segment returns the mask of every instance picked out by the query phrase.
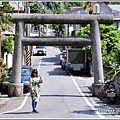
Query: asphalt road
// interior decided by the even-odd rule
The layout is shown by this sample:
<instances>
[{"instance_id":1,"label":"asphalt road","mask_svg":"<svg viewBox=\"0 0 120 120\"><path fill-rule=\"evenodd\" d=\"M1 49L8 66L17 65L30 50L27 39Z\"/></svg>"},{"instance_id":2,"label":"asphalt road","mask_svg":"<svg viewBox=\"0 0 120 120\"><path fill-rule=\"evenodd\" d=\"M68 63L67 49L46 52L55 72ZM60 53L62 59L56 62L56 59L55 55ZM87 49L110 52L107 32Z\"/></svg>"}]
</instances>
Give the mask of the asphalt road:
<instances>
[{"instance_id":1,"label":"asphalt road","mask_svg":"<svg viewBox=\"0 0 120 120\"><path fill-rule=\"evenodd\" d=\"M67 119L71 118L74 119L78 119L97 118L95 119L104 118L119 118L119 105L112 105L105 103L98 98L97 97L93 97L91 93L91 87L93 82L93 77L89 77L85 75L80 74L74 75L68 75L62 70L60 65L59 64L59 51L58 47L54 46L47 46L47 56L32 56L32 67L38 69L44 80L44 81L41 86L41 100L38 104L37 109L40 113L32 113L31 100L29 93L24 95L23 97L12 97L7 104L1 108L0 109L0 118L14 118L35 119L39 118L40 119L54 119L58 119L62 118Z\"/></svg>"}]
</instances>

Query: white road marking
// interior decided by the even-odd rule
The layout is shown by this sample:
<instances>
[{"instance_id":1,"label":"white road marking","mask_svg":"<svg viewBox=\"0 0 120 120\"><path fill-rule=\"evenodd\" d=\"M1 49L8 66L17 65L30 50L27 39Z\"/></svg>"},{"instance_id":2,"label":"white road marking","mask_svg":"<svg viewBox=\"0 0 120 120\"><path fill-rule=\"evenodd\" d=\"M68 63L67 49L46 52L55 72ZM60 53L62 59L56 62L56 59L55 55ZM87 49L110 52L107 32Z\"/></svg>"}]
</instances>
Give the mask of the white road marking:
<instances>
[{"instance_id":1,"label":"white road marking","mask_svg":"<svg viewBox=\"0 0 120 120\"><path fill-rule=\"evenodd\" d=\"M106 118L104 116L99 113L101 112L98 112L95 108L89 101L85 96L85 95L81 90L77 84L73 76L71 75L70 75L72 79L74 84L79 92L83 97L83 98L87 104L92 108L90 109L93 109L97 115L101 118ZM29 94L28 92L26 95L27 96L25 96L23 101L19 107L13 110L0 113L1 114L3 114L17 111L24 107L25 104L28 98ZM41 62L41 59L38 66L38 70L39 70ZM60 53L60 51L57 47L58 53Z\"/></svg>"},{"instance_id":2,"label":"white road marking","mask_svg":"<svg viewBox=\"0 0 120 120\"><path fill-rule=\"evenodd\" d=\"M21 109L25 104L28 98L29 94L30 93L27 93L24 98L24 99L19 107L13 110L0 113L1 114L9 113L17 111Z\"/></svg>"},{"instance_id":3,"label":"white road marking","mask_svg":"<svg viewBox=\"0 0 120 120\"><path fill-rule=\"evenodd\" d=\"M30 94L31 93L27 93L24 98L24 99L19 107L13 110L0 113L1 114L9 113L17 111L23 108L25 104L27 101L28 97ZM40 58L39 64L37 69L39 73L39 69L41 64L41 60ZM42 58L42 57L41 56L41 58Z\"/></svg>"},{"instance_id":4,"label":"white road marking","mask_svg":"<svg viewBox=\"0 0 120 120\"><path fill-rule=\"evenodd\" d=\"M71 75L70 75L72 79L74 84L79 92L83 97L83 98L87 104L92 108L90 109L93 109L97 115L101 118L106 118L104 116L100 114L101 113L96 110L96 109L89 101L85 96L87 95L83 93L77 84L73 76ZM58 47L57 48L59 55L60 53L60 51ZM78 78L81 79L85 79L82 77Z\"/></svg>"},{"instance_id":5,"label":"white road marking","mask_svg":"<svg viewBox=\"0 0 120 120\"><path fill-rule=\"evenodd\" d=\"M77 84L73 76L71 75L70 75L72 79L74 84L79 92L82 96L86 103L90 106L92 110L94 110L97 115L101 118L106 118L104 116L100 114L101 113L96 110L96 109L89 101L85 96L85 95L81 90Z\"/></svg>"}]
</instances>

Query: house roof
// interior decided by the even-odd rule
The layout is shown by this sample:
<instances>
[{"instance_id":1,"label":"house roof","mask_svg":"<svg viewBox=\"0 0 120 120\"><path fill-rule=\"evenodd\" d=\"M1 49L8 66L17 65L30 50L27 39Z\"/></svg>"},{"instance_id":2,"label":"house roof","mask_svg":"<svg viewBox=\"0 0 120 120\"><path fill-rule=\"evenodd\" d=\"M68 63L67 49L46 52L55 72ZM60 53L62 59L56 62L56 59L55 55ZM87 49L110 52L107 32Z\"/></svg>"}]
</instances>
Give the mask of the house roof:
<instances>
[{"instance_id":1,"label":"house roof","mask_svg":"<svg viewBox=\"0 0 120 120\"><path fill-rule=\"evenodd\" d=\"M120 5L106 5L112 9L110 10L116 11L120 11Z\"/></svg>"},{"instance_id":2,"label":"house roof","mask_svg":"<svg viewBox=\"0 0 120 120\"><path fill-rule=\"evenodd\" d=\"M63 13L70 13L83 9L83 7L72 7L65 12Z\"/></svg>"},{"instance_id":3,"label":"house roof","mask_svg":"<svg viewBox=\"0 0 120 120\"><path fill-rule=\"evenodd\" d=\"M14 11L18 11L18 9L19 7L19 10L24 11L24 6L22 4L18 6L19 5L14 4L10 4L13 8L14 6Z\"/></svg>"}]
</instances>

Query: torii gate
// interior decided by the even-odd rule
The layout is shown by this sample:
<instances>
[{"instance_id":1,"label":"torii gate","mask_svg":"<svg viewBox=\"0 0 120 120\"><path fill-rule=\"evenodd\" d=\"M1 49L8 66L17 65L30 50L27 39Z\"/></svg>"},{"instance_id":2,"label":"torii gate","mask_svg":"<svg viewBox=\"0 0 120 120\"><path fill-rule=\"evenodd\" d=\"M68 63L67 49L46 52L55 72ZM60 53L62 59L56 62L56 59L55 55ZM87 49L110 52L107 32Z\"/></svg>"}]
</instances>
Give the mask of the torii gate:
<instances>
[{"instance_id":1,"label":"torii gate","mask_svg":"<svg viewBox=\"0 0 120 120\"><path fill-rule=\"evenodd\" d=\"M12 97L17 96L19 96L18 97L23 95L23 83L21 83L21 77L22 57L22 50L23 45L36 45L55 46L67 46L72 45L70 46L81 45L91 45L92 47L92 55L94 74L94 82L92 85L92 92L94 96L97 96L98 94L99 87L101 86L104 81L103 69L102 62L102 57L100 39L100 35L99 24L113 24L113 15L107 14L98 15L80 14L79 15L73 14L29 14L23 13L17 14L19 13L15 13L10 16L12 16L12 20L15 24L16 22L16 27L15 31L18 33L15 35L14 50L13 58L12 77L12 84L11 82L8 86L8 96ZM90 34L92 34L88 37L77 37L73 36L69 37L63 37L57 36L49 37L33 36L35 37L28 36L24 36L25 23L26 24L35 24L33 23L42 24L90 24Z\"/></svg>"}]
</instances>

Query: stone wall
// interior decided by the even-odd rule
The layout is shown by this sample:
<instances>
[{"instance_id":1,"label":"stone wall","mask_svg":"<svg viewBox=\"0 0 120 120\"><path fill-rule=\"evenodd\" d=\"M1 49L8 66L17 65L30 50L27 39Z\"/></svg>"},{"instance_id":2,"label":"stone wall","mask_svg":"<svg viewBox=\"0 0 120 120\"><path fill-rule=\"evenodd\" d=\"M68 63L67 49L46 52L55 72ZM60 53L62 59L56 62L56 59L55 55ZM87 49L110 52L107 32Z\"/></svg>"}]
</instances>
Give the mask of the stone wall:
<instances>
[{"instance_id":1,"label":"stone wall","mask_svg":"<svg viewBox=\"0 0 120 120\"><path fill-rule=\"evenodd\" d=\"M115 83L115 87L117 94L117 98L118 100L117 100L120 104L119 100L120 101L120 73L118 73L115 78L114 85Z\"/></svg>"}]
</instances>

